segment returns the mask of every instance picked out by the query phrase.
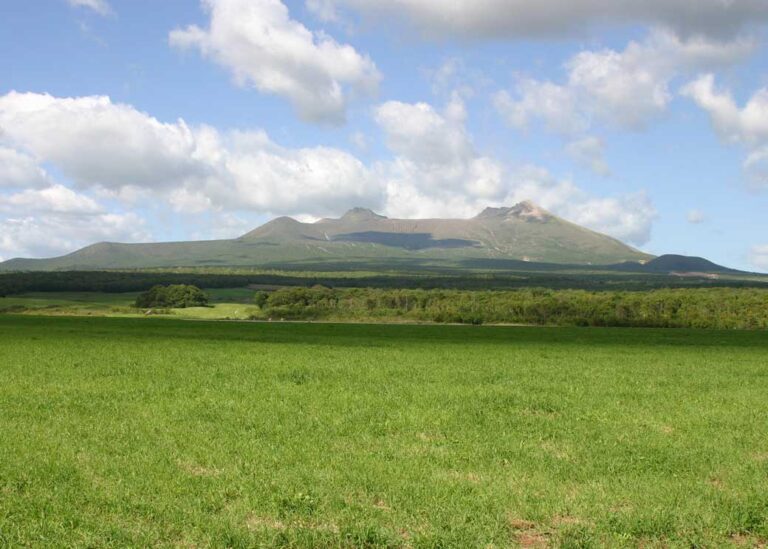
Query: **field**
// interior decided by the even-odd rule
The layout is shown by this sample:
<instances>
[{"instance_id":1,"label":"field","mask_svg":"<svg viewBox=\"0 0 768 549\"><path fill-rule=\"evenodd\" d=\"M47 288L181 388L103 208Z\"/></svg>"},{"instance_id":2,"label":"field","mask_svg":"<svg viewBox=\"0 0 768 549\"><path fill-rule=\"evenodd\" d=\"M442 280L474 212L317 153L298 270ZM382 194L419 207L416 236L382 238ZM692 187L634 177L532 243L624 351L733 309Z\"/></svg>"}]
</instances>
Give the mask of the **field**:
<instances>
[{"instance_id":1,"label":"field","mask_svg":"<svg viewBox=\"0 0 768 549\"><path fill-rule=\"evenodd\" d=\"M0 316L0 546L334 547L341 546L399 547L620 546L668 547L763 546L768 538L768 338L764 332L241 323L155 319Z\"/></svg>"},{"instance_id":2,"label":"field","mask_svg":"<svg viewBox=\"0 0 768 549\"><path fill-rule=\"evenodd\" d=\"M143 312L132 308L139 292L108 293L104 292L84 292L30 292L0 298L0 313L30 314L38 316L86 316L137 317L144 316ZM197 307L159 311L160 316L169 316L188 319L236 319L245 320L259 311L253 304L254 291L247 288L206 289L211 301L210 307Z\"/></svg>"}]
</instances>

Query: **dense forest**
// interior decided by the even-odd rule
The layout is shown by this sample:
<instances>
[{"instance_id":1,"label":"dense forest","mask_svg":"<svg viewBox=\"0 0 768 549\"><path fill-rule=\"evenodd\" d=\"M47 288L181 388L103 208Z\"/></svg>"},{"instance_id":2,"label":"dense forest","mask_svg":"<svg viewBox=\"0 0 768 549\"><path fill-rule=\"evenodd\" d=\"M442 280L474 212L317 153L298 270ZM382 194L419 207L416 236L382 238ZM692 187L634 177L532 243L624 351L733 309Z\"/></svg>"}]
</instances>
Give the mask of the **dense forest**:
<instances>
[{"instance_id":1,"label":"dense forest","mask_svg":"<svg viewBox=\"0 0 768 549\"><path fill-rule=\"evenodd\" d=\"M497 323L569 326L670 327L733 329L768 329L768 290L750 289L672 289L641 292L529 289L509 291L341 289L316 288L287 288L272 292L256 292L255 301L262 309L258 319L313 320L399 320L474 324Z\"/></svg>"},{"instance_id":2,"label":"dense forest","mask_svg":"<svg viewBox=\"0 0 768 549\"><path fill-rule=\"evenodd\" d=\"M163 270L149 271L71 271L25 272L0 274L0 296L21 294L27 292L98 292L117 293L145 291L157 285L186 284L206 289L246 287L250 285L311 287L317 285L336 288L458 289L471 290L500 290L528 288L641 291L660 288L745 287L768 288L768 277L707 279L694 277L684 278L659 274L566 272L517 272L511 271L487 273L363 273L266 272L224 268L216 269Z\"/></svg>"}]
</instances>

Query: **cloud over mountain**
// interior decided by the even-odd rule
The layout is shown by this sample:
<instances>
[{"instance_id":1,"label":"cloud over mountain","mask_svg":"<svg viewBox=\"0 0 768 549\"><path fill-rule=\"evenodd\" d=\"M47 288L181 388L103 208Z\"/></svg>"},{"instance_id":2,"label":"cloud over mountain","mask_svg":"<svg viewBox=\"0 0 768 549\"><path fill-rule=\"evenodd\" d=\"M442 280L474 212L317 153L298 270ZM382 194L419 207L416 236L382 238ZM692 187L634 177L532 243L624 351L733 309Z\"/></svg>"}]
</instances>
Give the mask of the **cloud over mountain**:
<instances>
[{"instance_id":1,"label":"cloud over mountain","mask_svg":"<svg viewBox=\"0 0 768 549\"><path fill-rule=\"evenodd\" d=\"M393 160L377 164L379 178L386 182L386 213L403 217L423 217L468 216L488 205L502 205L532 200L569 220L637 244L648 242L656 212L648 196L643 193L605 198L594 197L570 181L557 179L546 169L533 165L513 166L477 151L465 126L466 111L462 101L455 96L441 113L426 103L389 102L377 107L375 117L394 156Z\"/></svg>"},{"instance_id":2,"label":"cloud over mountain","mask_svg":"<svg viewBox=\"0 0 768 549\"><path fill-rule=\"evenodd\" d=\"M484 207L533 199L565 217L635 243L646 242L655 211L646 198L630 197L597 198L568 181L558 180L541 168L512 166L479 152L465 126L466 112L462 100L455 96L441 112L426 103L387 102L376 108L375 119L393 156L367 165L349 152L331 147L286 148L277 144L263 131L222 131L206 126L191 127L182 120L167 124L129 105L114 103L107 97L58 98L45 94L21 94L12 92L0 98L0 127L4 128L0 165L13 166L0 174L0 181L13 182L16 192L3 198L6 212L12 204L18 216L31 215L42 207L55 214L100 215L103 211L97 200L109 200L133 209L138 203L164 203L183 213L242 211L276 214L332 215L357 204L380 209L388 214L409 217L436 215L449 216L470 216ZM42 168L43 164L52 165L65 181L53 181Z\"/></svg>"}]
</instances>

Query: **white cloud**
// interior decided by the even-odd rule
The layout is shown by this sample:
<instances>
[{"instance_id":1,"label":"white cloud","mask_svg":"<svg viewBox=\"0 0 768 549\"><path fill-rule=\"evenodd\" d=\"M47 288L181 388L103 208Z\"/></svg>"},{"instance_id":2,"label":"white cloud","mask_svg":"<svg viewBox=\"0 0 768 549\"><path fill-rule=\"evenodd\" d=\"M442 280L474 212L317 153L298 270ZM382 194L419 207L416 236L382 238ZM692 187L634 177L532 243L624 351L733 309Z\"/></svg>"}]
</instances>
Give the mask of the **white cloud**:
<instances>
[{"instance_id":1,"label":"white cloud","mask_svg":"<svg viewBox=\"0 0 768 549\"><path fill-rule=\"evenodd\" d=\"M426 103L411 104L395 101L391 101L378 106L375 112L375 120L384 131L390 148L397 153L411 160L428 164L443 164L453 159L462 159L475 154L469 138L464 128L464 114L463 105L459 100L449 105L443 114L439 113L430 105Z\"/></svg>"},{"instance_id":2,"label":"white cloud","mask_svg":"<svg viewBox=\"0 0 768 549\"><path fill-rule=\"evenodd\" d=\"M151 236L145 228L144 220L135 214L110 213L92 198L54 181L30 156L10 148L0 146L0 242L0 254L5 259L18 256L45 256L58 255L100 240L148 240Z\"/></svg>"},{"instance_id":3,"label":"white cloud","mask_svg":"<svg viewBox=\"0 0 768 549\"><path fill-rule=\"evenodd\" d=\"M502 167L497 161L477 153L464 127L465 114L463 102L455 97L441 114L426 103L411 104L392 101L379 106L376 110L375 118L380 127L384 130L388 146L397 156L386 170L397 180L415 186L417 190L427 190L439 200L451 194L459 193L473 199L491 200L498 197L502 191ZM393 183L389 182L390 193Z\"/></svg>"},{"instance_id":4,"label":"white cloud","mask_svg":"<svg viewBox=\"0 0 768 549\"><path fill-rule=\"evenodd\" d=\"M744 164L744 171L751 185L757 188L768 188L768 88L759 89L741 109L729 91L719 91L715 89L715 77L711 74L705 74L690 83L682 89L681 93L691 99L702 109L708 113L715 130L723 141L745 145L749 152Z\"/></svg>"},{"instance_id":5,"label":"white cloud","mask_svg":"<svg viewBox=\"0 0 768 549\"><path fill-rule=\"evenodd\" d=\"M366 205L375 206L381 203L381 190L365 165L349 153L328 147L289 149L278 146L263 132L235 132L223 134L210 127L190 128L182 119L173 124L164 123L127 105L113 104L108 97L58 98L42 94L11 94L0 97L0 128L10 145L29 151L42 161L50 163L81 188L94 188L100 195L129 203L161 197L178 211L199 212L224 208L248 209L276 213L316 212L320 214L334 213L344 206ZM39 172L30 156L8 147L0 149L0 182L12 183ZM41 182L30 177L29 182L40 187Z\"/></svg>"},{"instance_id":6,"label":"white cloud","mask_svg":"<svg viewBox=\"0 0 768 549\"><path fill-rule=\"evenodd\" d=\"M589 126L589 117L584 113L579 111L579 101L576 94L566 86L557 85L551 82L545 82L523 77L518 81L515 96L504 90L495 94L493 99L495 107L504 117L509 125L519 130L526 130L533 118L539 118L543 120L550 131L566 134L575 134L586 130Z\"/></svg>"},{"instance_id":7,"label":"white cloud","mask_svg":"<svg viewBox=\"0 0 768 549\"><path fill-rule=\"evenodd\" d=\"M181 49L198 48L203 55L231 70L238 84L253 87L262 92L286 97L293 105L301 118L308 121L337 123L343 121L350 94L371 94L377 90L380 76L375 64L368 56L360 54L350 45L340 44L323 32L313 32L297 21L292 19L285 5L279 0L204 0L204 5L210 12L210 27L205 29L195 26L175 30L170 33L170 44Z\"/></svg>"},{"instance_id":8,"label":"white cloud","mask_svg":"<svg viewBox=\"0 0 768 549\"><path fill-rule=\"evenodd\" d=\"M480 90L487 88L494 83L487 75L473 63L467 63L462 57L447 57L435 68L422 70L423 74L430 83L433 94L437 96L455 96L465 99L472 97Z\"/></svg>"},{"instance_id":9,"label":"white cloud","mask_svg":"<svg viewBox=\"0 0 768 549\"><path fill-rule=\"evenodd\" d=\"M713 124L719 135L726 141L753 145L768 142L768 88L760 89L751 97L743 108L739 108L730 92L726 91L719 92L715 88L715 78L713 74L707 74L701 76L683 88L682 93L693 100L710 115Z\"/></svg>"},{"instance_id":10,"label":"white cloud","mask_svg":"<svg viewBox=\"0 0 768 549\"><path fill-rule=\"evenodd\" d=\"M548 38L581 32L591 26L610 25L659 25L671 27L685 34L727 35L768 20L768 4L763 0L539 0L535 2L525 0L410 0L307 0L307 6L325 20L338 19L338 8L349 8L373 16L387 15L397 18L405 19L428 36L486 39L509 38Z\"/></svg>"},{"instance_id":11,"label":"white cloud","mask_svg":"<svg viewBox=\"0 0 768 549\"><path fill-rule=\"evenodd\" d=\"M702 211L697 209L692 209L694 210L689 210L686 216L687 221L692 224L700 224L706 221L706 215Z\"/></svg>"},{"instance_id":12,"label":"white cloud","mask_svg":"<svg viewBox=\"0 0 768 549\"><path fill-rule=\"evenodd\" d=\"M150 239L150 235L146 229L143 219L132 213L123 214L103 213L104 214L75 216L58 214L40 215L15 215L4 219L0 217L0 252L5 258L20 257L47 257L60 255L93 243L103 241L146 241Z\"/></svg>"},{"instance_id":13,"label":"white cloud","mask_svg":"<svg viewBox=\"0 0 768 549\"><path fill-rule=\"evenodd\" d=\"M433 93L438 94L450 89L455 88L455 81L458 74L464 72L465 68L461 59L455 57L451 57L446 59L434 70L427 72L432 82Z\"/></svg>"},{"instance_id":14,"label":"white cloud","mask_svg":"<svg viewBox=\"0 0 768 549\"><path fill-rule=\"evenodd\" d=\"M204 175L206 167L204 157L204 138L194 133L182 120L174 124L163 123L127 105L112 103L108 97L98 96L75 98L58 98L45 94L11 92L0 98L0 127L6 140L30 152L39 159L55 164L65 175L81 186L100 186L112 188L138 186L159 188L173 186L188 178Z\"/></svg>"},{"instance_id":15,"label":"white cloud","mask_svg":"<svg viewBox=\"0 0 768 549\"><path fill-rule=\"evenodd\" d=\"M541 119L550 130L571 135L585 131L596 121L627 130L640 130L666 110L673 97L669 88L672 80L682 74L708 67L726 66L744 59L754 50L755 44L751 39L740 38L728 41L717 41L699 36L682 39L668 31L656 29L642 42L631 41L622 52L609 49L579 52L565 64L568 76L565 84L520 77L514 95L504 90L495 96L496 107L513 127L524 129L535 119Z\"/></svg>"},{"instance_id":16,"label":"white cloud","mask_svg":"<svg viewBox=\"0 0 768 549\"><path fill-rule=\"evenodd\" d=\"M569 143L566 147L566 152L578 163L586 167L598 175L605 177L609 176L611 172L604 156L604 151L605 147L602 140L593 136L587 136L575 140Z\"/></svg>"},{"instance_id":17,"label":"white cloud","mask_svg":"<svg viewBox=\"0 0 768 549\"><path fill-rule=\"evenodd\" d=\"M650 240L652 223L657 214L652 202L644 192L636 193L619 197L603 198L587 197L584 192L578 191L563 204L553 206L554 211L559 212L567 219L576 223L623 240L640 245L644 244Z\"/></svg>"},{"instance_id":18,"label":"white cloud","mask_svg":"<svg viewBox=\"0 0 768 549\"><path fill-rule=\"evenodd\" d=\"M363 151L367 151L369 147L369 141L367 136L364 132L357 131L349 136L350 141L358 150Z\"/></svg>"},{"instance_id":19,"label":"white cloud","mask_svg":"<svg viewBox=\"0 0 768 549\"><path fill-rule=\"evenodd\" d=\"M74 7L80 7L90 9L101 15L108 15L113 12L109 4L106 0L67 0L68 4Z\"/></svg>"},{"instance_id":20,"label":"white cloud","mask_svg":"<svg viewBox=\"0 0 768 549\"><path fill-rule=\"evenodd\" d=\"M768 188L768 144L766 146L751 152L747 157L744 163L744 169L748 182L750 186L757 189Z\"/></svg>"},{"instance_id":21,"label":"white cloud","mask_svg":"<svg viewBox=\"0 0 768 549\"><path fill-rule=\"evenodd\" d=\"M103 213L102 209L92 198L79 194L60 184L56 184L44 189L29 189L7 196L0 195L0 211L5 211L11 213L22 211L26 212L68 214L77 215Z\"/></svg>"},{"instance_id":22,"label":"white cloud","mask_svg":"<svg viewBox=\"0 0 768 549\"><path fill-rule=\"evenodd\" d=\"M749 256L749 260L752 265L760 269L768 271L768 244L762 245L754 246L751 250Z\"/></svg>"},{"instance_id":23,"label":"white cloud","mask_svg":"<svg viewBox=\"0 0 768 549\"><path fill-rule=\"evenodd\" d=\"M49 179L44 169L39 166L35 159L28 155L8 147L0 146L0 188L6 187L7 188L20 187L24 188L45 186L49 183Z\"/></svg>"},{"instance_id":24,"label":"white cloud","mask_svg":"<svg viewBox=\"0 0 768 549\"><path fill-rule=\"evenodd\" d=\"M275 144L264 133L234 133L230 139L229 147L225 153L224 170L231 187L216 185L206 189L206 193L219 204L227 207L286 214L305 214L324 215L338 212L357 205L376 207L381 204L382 195L380 186L363 163L347 152L327 147L288 149Z\"/></svg>"}]
</instances>

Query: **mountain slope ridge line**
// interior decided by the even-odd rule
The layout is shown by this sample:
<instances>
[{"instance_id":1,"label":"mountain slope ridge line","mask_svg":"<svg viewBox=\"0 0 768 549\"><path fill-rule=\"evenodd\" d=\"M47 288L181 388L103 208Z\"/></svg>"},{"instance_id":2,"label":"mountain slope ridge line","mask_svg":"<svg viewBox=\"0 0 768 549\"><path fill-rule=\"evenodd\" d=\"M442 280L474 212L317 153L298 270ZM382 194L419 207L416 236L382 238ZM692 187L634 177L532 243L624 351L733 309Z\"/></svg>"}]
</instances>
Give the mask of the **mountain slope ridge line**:
<instances>
[{"instance_id":1,"label":"mountain slope ridge line","mask_svg":"<svg viewBox=\"0 0 768 549\"><path fill-rule=\"evenodd\" d=\"M373 263L399 265L411 268L438 264L470 269L472 263L485 260L497 260L570 265L644 264L655 257L611 237L564 220L530 201L524 201L509 207L488 207L470 219L397 219L385 217L367 208L352 208L339 218L324 218L312 223L305 223L286 216L276 218L237 238L227 240L151 243L97 243L63 256L47 259L13 259L0 264L0 270L50 270L238 266L320 269L325 261L357 268Z\"/></svg>"}]
</instances>

